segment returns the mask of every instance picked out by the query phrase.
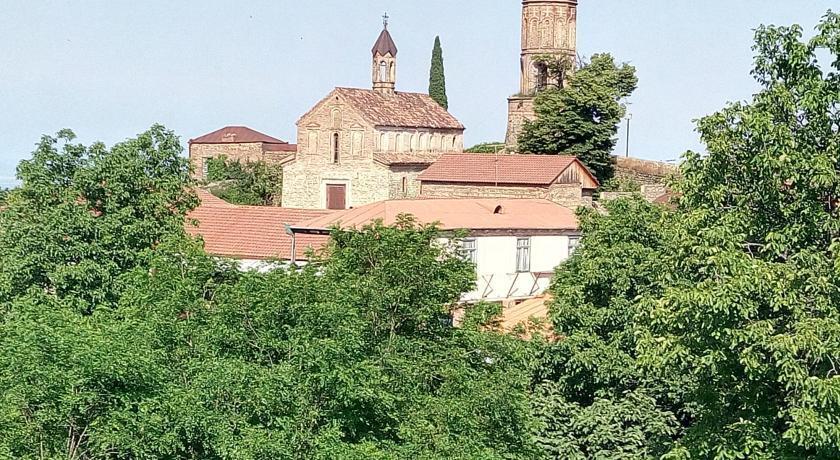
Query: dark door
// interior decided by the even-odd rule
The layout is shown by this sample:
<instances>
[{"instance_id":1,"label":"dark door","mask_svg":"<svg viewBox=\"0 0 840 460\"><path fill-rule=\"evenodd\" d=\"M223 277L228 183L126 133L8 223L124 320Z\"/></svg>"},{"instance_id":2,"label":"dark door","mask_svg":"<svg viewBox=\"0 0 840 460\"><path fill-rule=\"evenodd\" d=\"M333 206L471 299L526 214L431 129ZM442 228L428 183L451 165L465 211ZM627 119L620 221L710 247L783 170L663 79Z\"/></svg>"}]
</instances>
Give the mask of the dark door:
<instances>
[{"instance_id":1,"label":"dark door","mask_svg":"<svg viewBox=\"0 0 840 460\"><path fill-rule=\"evenodd\" d=\"M346 185L326 184L327 202L327 209L336 210L341 210L346 209Z\"/></svg>"}]
</instances>

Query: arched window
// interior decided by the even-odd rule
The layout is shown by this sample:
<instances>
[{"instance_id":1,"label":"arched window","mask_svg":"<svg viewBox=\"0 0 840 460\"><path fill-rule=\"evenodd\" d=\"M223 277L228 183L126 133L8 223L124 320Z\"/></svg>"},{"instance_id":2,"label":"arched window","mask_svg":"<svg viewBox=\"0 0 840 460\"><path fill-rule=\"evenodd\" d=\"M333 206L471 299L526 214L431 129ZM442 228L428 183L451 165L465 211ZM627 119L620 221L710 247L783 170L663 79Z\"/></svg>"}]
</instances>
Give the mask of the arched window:
<instances>
[{"instance_id":1,"label":"arched window","mask_svg":"<svg viewBox=\"0 0 840 460\"><path fill-rule=\"evenodd\" d=\"M535 64L536 76L536 91L542 91L547 87L548 83L548 72L547 65L541 62Z\"/></svg>"},{"instance_id":2,"label":"arched window","mask_svg":"<svg viewBox=\"0 0 840 460\"><path fill-rule=\"evenodd\" d=\"M340 159L339 155L340 139L339 133L333 133L333 142L332 163L338 164Z\"/></svg>"},{"instance_id":3,"label":"arched window","mask_svg":"<svg viewBox=\"0 0 840 460\"><path fill-rule=\"evenodd\" d=\"M341 127L342 121L342 117L341 113L339 109L336 108L332 110L332 128L335 129L340 129Z\"/></svg>"},{"instance_id":4,"label":"arched window","mask_svg":"<svg viewBox=\"0 0 840 460\"><path fill-rule=\"evenodd\" d=\"M403 176L401 182L402 194L405 196L407 193L407 177Z\"/></svg>"},{"instance_id":5,"label":"arched window","mask_svg":"<svg viewBox=\"0 0 840 460\"><path fill-rule=\"evenodd\" d=\"M379 81L382 82L387 82L388 80L388 74L389 72L387 63L385 61L381 61L379 71Z\"/></svg>"},{"instance_id":6,"label":"arched window","mask_svg":"<svg viewBox=\"0 0 840 460\"><path fill-rule=\"evenodd\" d=\"M389 150L388 134L386 133L381 133L380 136L379 145L380 151L384 152Z\"/></svg>"},{"instance_id":7,"label":"arched window","mask_svg":"<svg viewBox=\"0 0 840 460\"><path fill-rule=\"evenodd\" d=\"M411 137L411 150L412 152L420 150L419 143L419 136L417 133L413 133Z\"/></svg>"},{"instance_id":8,"label":"arched window","mask_svg":"<svg viewBox=\"0 0 840 460\"><path fill-rule=\"evenodd\" d=\"M423 132L420 136L420 150L423 151L428 151L429 149L429 143L428 134Z\"/></svg>"}]
</instances>

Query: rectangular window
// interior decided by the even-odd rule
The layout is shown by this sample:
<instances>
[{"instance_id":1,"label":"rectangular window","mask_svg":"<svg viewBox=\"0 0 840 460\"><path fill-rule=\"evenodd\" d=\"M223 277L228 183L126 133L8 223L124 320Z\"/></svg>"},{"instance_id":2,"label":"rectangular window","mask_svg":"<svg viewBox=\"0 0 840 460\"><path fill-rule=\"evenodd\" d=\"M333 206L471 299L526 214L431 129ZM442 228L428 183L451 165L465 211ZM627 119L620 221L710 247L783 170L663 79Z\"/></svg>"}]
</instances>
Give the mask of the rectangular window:
<instances>
[{"instance_id":1,"label":"rectangular window","mask_svg":"<svg viewBox=\"0 0 840 460\"><path fill-rule=\"evenodd\" d=\"M517 238L516 251L516 271L521 273L530 272L530 260L531 238Z\"/></svg>"},{"instance_id":2,"label":"rectangular window","mask_svg":"<svg viewBox=\"0 0 840 460\"><path fill-rule=\"evenodd\" d=\"M581 238L579 237L569 237L568 248L568 254L570 258L576 251L580 245L580 242Z\"/></svg>"},{"instance_id":3,"label":"rectangular window","mask_svg":"<svg viewBox=\"0 0 840 460\"><path fill-rule=\"evenodd\" d=\"M461 241L461 255L464 260L477 264L477 244L476 240L472 238L468 238Z\"/></svg>"}]
</instances>

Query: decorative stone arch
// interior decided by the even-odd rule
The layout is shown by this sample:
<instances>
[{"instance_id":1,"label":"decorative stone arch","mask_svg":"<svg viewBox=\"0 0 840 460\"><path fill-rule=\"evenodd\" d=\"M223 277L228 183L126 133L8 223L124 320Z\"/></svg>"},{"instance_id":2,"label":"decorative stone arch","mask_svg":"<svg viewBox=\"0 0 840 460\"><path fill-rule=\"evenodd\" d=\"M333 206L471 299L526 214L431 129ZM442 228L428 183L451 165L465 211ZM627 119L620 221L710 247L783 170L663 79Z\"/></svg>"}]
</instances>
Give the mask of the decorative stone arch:
<instances>
[{"instance_id":1,"label":"decorative stone arch","mask_svg":"<svg viewBox=\"0 0 840 460\"><path fill-rule=\"evenodd\" d=\"M332 109L331 114L331 125L332 129L341 129L342 121L342 113L340 109L336 107Z\"/></svg>"}]
</instances>

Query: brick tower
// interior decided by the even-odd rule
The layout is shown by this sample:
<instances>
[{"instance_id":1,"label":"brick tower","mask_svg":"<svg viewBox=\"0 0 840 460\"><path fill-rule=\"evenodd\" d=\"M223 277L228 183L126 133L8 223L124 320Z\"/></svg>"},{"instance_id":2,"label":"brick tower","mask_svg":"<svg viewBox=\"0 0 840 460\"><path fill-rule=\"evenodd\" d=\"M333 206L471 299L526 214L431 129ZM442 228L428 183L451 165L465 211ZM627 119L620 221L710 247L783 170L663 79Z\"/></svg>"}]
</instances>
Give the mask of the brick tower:
<instances>
[{"instance_id":1,"label":"brick tower","mask_svg":"<svg viewBox=\"0 0 840 460\"><path fill-rule=\"evenodd\" d=\"M534 119L534 97L546 84L547 77L545 67L534 61L537 56L551 55L558 58L567 57L574 61L576 57L576 38L577 0L523 0L521 47L521 80L519 93L508 99L509 112L506 142L508 151L516 151L517 140L525 121Z\"/></svg>"}]
</instances>

